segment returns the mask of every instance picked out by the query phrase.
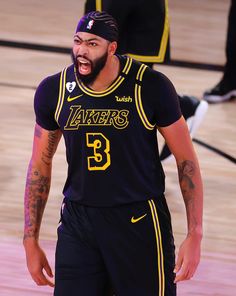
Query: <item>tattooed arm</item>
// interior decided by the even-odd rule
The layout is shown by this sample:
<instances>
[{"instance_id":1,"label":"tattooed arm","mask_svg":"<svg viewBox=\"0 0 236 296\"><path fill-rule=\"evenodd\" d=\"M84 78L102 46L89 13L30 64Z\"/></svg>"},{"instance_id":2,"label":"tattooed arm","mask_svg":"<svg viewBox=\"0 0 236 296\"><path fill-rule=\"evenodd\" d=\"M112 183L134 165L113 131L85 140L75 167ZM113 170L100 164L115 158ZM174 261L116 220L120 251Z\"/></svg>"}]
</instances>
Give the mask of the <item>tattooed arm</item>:
<instances>
[{"instance_id":1,"label":"tattooed arm","mask_svg":"<svg viewBox=\"0 0 236 296\"><path fill-rule=\"evenodd\" d=\"M200 247L202 235L202 223L203 201L203 189L200 171L198 162L186 124L182 116L176 123L164 128L160 128L160 131L164 137L168 146L175 157L177 165L179 178L179 182L185 204L187 217L187 226L188 232L186 238L180 247L178 256L175 268L176 276L175 282L190 279L194 273L200 260Z\"/></svg>"},{"instance_id":2,"label":"tattooed arm","mask_svg":"<svg viewBox=\"0 0 236 296\"><path fill-rule=\"evenodd\" d=\"M23 241L26 253L27 262L28 268L34 281L39 285L48 285L53 286L52 282L47 279L43 273L43 268L49 276L52 277L52 272L45 255L38 243L40 227L43 214L49 192L51 180L51 176L52 160L61 136L61 132L59 130L53 131L47 131L36 124L35 128L33 150L31 160L29 164L26 183L25 192L24 209L25 207L25 216L24 237Z\"/></svg>"}]
</instances>

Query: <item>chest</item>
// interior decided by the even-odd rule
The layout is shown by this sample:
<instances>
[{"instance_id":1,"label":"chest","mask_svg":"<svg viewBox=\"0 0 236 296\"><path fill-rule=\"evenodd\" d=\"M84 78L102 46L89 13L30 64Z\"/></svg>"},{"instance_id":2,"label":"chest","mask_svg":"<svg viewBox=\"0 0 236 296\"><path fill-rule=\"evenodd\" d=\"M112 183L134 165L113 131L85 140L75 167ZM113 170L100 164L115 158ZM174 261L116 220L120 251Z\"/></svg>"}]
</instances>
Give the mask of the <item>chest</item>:
<instances>
[{"instance_id":1,"label":"chest","mask_svg":"<svg viewBox=\"0 0 236 296\"><path fill-rule=\"evenodd\" d=\"M74 130L78 130L82 127L100 127L107 128L124 129L138 122L138 114L136 106L137 103L135 99L135 84L127 83L123 83L123 85L110 92L102 93L89 93L80 89L78 86L70 87L74 85L73 80L65 90L65 92L57 115L57 119L62 131Z\"/></svg>"}]
</instances>

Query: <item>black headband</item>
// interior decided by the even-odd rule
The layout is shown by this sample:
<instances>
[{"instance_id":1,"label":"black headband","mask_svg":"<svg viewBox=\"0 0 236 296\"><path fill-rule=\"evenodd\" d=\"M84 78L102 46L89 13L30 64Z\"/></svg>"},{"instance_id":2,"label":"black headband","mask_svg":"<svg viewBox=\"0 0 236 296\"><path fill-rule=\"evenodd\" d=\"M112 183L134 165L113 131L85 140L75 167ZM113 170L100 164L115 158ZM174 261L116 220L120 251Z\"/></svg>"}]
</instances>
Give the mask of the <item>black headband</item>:
<instances>
[{"instance_id":1,"label":"black headband","mask_svg":"<svg viewBox=\"0 0 236 296\"><path fill-rule=\"evenodd\" d=\"M105 12L101 12L95 11L97 12L91 12L82 17L78 24L76 31L76 33L79 32L87 32L96 35L105 39L112 42L113 41L118 41L118 30L116 22L110 15Z\"/></svg>"}]
</instances>

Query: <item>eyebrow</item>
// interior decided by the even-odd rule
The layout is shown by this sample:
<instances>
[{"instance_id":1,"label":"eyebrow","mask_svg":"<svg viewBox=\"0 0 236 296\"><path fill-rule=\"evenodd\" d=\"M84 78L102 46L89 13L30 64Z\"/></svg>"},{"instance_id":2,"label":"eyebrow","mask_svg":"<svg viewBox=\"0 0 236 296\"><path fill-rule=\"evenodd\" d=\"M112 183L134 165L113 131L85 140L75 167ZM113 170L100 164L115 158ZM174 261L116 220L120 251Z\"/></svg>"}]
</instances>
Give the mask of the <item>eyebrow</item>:
<instances>
[{"instance_id":1,"label":"eyebrow","mask_svg":"<svg viewBox=\"0 0 236 296\"><path fill-rule=\"evenodd\" d=\"M95 37L83 40L82 38L75 34L74 37L75 39L75 37L79 39L84 42L97 41L101 41L99 39Z\"/></svg>"}]
</instances>

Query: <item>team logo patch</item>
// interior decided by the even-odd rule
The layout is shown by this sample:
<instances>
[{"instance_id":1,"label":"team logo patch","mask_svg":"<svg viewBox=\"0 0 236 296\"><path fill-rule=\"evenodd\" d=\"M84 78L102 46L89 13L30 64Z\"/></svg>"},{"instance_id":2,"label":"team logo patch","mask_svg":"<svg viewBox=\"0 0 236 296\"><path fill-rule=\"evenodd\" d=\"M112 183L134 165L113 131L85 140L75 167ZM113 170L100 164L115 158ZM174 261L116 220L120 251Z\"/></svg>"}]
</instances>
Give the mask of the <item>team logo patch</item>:
<instances>
[{"instance_id":1,"label":"team logo patch","mask_svg":"<svg viewBox=\"0 0 236 296\"><path fill-rule=\"evenodd\" d=\"M89 30L91 30L94 23L94 20L90 20L88 23L87 27L85 27Z\"/></svg>"},{"instance_id":2,"label":"team logo patch","mask_svg":"<svg viewBox=\"0 0 236 296\"><path fill-rule=\"evenodd\" d=\"M72 82L67 82L66 85L66 89L71 93L74 89L76 85L76 82L74 81Z\"/></svg>"}]
</instances>

